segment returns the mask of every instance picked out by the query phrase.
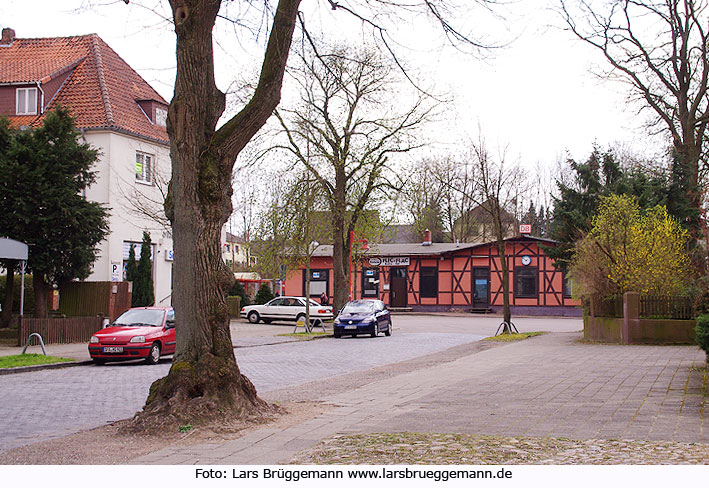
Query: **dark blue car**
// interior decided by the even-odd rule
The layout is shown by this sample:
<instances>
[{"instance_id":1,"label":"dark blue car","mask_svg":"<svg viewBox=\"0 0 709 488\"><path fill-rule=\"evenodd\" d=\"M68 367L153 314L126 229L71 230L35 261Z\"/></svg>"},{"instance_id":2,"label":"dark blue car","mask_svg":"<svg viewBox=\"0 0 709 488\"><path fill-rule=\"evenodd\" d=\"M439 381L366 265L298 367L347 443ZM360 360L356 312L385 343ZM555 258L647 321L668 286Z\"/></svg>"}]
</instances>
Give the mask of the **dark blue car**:
<instances>
[{"instance_id":1,"label":"dark blue car","mask_svg":"<svg viewBox=\"0 0 709 488\"><path fill-rule=\"evenodd\" d=\"M345 335L350 335L355 336L359 334L368 334L375 338L381 332L390 337L392 329L391 315L385 304L380 300L355 300L347 303L340 312L334 322L334 337L339 338Z\"/></svg>"}]
</instances>

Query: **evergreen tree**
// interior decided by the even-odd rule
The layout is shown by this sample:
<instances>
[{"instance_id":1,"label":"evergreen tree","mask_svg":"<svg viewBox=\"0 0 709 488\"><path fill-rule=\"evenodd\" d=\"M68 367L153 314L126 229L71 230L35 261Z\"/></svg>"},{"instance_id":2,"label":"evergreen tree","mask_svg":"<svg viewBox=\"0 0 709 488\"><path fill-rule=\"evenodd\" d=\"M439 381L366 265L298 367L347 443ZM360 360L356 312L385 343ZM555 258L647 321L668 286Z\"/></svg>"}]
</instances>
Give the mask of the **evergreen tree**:
<instances>
[{"instance_id":1,"label":"evergreen tree","mask_svg":"<svg viewBox=\"0 0 709 488\"><path fill-rule=\"evenodd\" d=\"M134 285L137 275L137 263L135 255L135 245L131 244L130 246L128 260L126 266L126 281L131 281Z\"/></svg>"},{"instance_id":2,"label":"evergreen tree","mask_svg":"<svg viewBox=\"0 0 709 488\"><path fill-rule=\"evenodd\" d=\"M229 296L240 296L240 302L241 306L246 306L250 305L250 299L246 292L244 287L241 282L236 281L229 292Z\"/></svg>"},{"instance_id":3,"label":"evergreen tree","mask_svg":"<svg viewBox=\"0 0 709 488\"><path fill-rule=\"evenodd\" d=\"M152 273L151 253L152 245L150 234L144 230L141 247L140 258L138 263L137 272L133 287L132 306L136 307L151 306L155 303Z\"/></svg>"},{"instance_id":4,"label":"evergreen tree","mask_svg":"<svg viewBox=\"0 0 709 488\"><path fill-rule=\"evenodd\" d=\"M255 297L255 304L264 304L273 299L275 297L271 291L270 287L264 282L259 288Z\"/></svg>"},{"instance_id":5,"label":"evergreen tree","mask_svg":"<svg viewBox=\"0 0 709 488\"><path fill-rule=\"evenodd\" d=\"M108 232L107 211L101 204L87 201L81 194L96 178L91 168L98 158L98 151L81 142L72 117L67 110L59 107L47 114L41 127L22 131L12 131L8 134L6 130L1 130L0 171L0 234L30 244L28 266L34 276L35 316L46 317L48 312L47 301L51 285L58 285L64 281L86 278L90 273L92 263L96 260L97 247Z\"/></svg>"},{"instance_id":6,"label":"evergreen tree","mask_svg":"<svg viewBox=\"0 0 709 488\"><path fill-rule=\"evenodd\" d=\"M617 160L612 151L601 152L598 147L594 147L593 152L585 163L580 163L570 160L569 165L574 173L573 184L567 185L557 180L559 197L555 198L550 227L550 238L560 242L559 246L551 247L544 246L545 252L554 259L557 267L566 270L573 254L574 243L590 231L593 217L595 216L602 197L614 194L635 196L641 208L645 209L666 204L667 184L662 174L654 174L638 169L624 169Z\"/></svg>"},{"instance_id":7,"label":"evergreen tree","mask_svg":"<svg viewBox=\"0 0 709 488\"><path fill-rule=\"evenodd\" d=\"M676 150L672 150L671 156L672 160L671 165L671 173L669 185L667 192L667 209L690 234L693 245L702 234L700 227L700 210L693 204L691 196L696 190L696 185L692 184L692 179L688 165L684 164L681 159Z\"/></svg>"}]
</instances>

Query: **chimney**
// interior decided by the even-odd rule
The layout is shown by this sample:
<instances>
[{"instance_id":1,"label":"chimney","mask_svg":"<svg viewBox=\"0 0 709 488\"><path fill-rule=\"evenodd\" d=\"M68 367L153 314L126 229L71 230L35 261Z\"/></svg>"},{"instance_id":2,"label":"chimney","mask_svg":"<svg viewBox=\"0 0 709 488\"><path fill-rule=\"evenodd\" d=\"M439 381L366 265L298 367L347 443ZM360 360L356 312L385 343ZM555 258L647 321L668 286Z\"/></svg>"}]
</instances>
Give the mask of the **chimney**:
<instances>
[{"instance_id":1,"label":"chimney","mask_svg":"<svg viewBox=\"0 0 709 488\"><path fill-rule=\"evenodd\" d=\"M11 46L15 39L15 32L13 29L9 28L3 28L2 31L2 36L0 40L0 45L7 46Z\"/></svg>"},{"instance_id":2,"label":"chimney","mask_svg":"<svg viewBox=\"0 0 709 488\"><path fill-rule=\"evenodd\" d=\"M430 230L426 229L424 232L424 239L422 245L425 246L430 246L432 243L432 234Z\"/></svg>"}]
</instances>

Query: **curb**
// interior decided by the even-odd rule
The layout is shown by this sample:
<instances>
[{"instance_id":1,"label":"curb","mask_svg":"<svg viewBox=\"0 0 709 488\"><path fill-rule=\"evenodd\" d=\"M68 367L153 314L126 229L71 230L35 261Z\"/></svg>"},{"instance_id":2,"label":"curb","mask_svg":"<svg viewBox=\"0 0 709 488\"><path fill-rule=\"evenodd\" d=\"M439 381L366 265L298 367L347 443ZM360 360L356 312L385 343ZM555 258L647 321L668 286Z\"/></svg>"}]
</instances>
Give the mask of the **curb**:
<instances>
[{"instance_id":1,"label":"curb","mask_svg":"<svg viewBox=\"0 0 709 488\"><path fill-rule=\"evenodd\" d=\"M31 372L43 370L56 369L79 366L92 365L94 364L92 360L82 360L80 361L58 363L54 363L38 365L24 366L12 368L0 368L0 376L5 375ZM241 348L245 348L274 345L289 343L310 341L325 338L333 336L315 336L310 338L300 339L295 338L292 340L264 343L249 345L237 345L233 346L234 349Z\"/></svg>"},{"instance_id":2,"label":"curb","mask_svg":"<svg viewBox=\"0 0 709 488\"><path fill-rule=\"evenodd\" d=\"M64 368L69 367L89 365L93 364L93 361L89 360L79 361L59 363L54 363L38 365L24 366L12 368L0 368L0 375L4 375L38 371L43 370Z\"/></svg>"}]
</instances>

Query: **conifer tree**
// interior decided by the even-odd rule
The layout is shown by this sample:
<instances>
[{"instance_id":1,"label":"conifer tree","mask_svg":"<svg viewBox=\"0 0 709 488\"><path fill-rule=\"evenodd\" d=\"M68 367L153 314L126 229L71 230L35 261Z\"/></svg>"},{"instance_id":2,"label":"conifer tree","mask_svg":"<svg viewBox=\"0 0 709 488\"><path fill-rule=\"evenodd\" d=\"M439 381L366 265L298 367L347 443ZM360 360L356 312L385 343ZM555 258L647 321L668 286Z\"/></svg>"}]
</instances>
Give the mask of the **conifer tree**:
<instances>
[{"instance_id":1,"label":"conifer tree","mask_svg":"<svg viewBox=\"0 0 709 488\"><path fill-rule=\"evenodd\" d=\"M126 266L126 281L133 282L134 286L137 275L137 263L135 255L135 244L130 245L128 260ZM133 298L136 296L133 292ZM131 303L133 304L133 299Z\"/></svg>"},{"instance_id":2,"label":"conifer tree","mask_svg":"<svg viewBox=\"0 0 709 488\"><path fill-rule=\"evenodd\" d=\"M259 288L255 297L255 304L264 304L273 299L275 297L271 291L270 287L264 282Z\"/></svg>"},{"instance_id":3,"label":"conifer tree","mask_svg":"<svg viewBox=\"0 0 709 488\"><path fill-rule=\"evenodd\" d=\"M95 174L92 167L98 158L98 151L81 142L73 119L68 110L58 107L55 111L48 112L41 127L19 131L1 130L4 149L0 158L0 234L30 244L28 267L34 276L35 317L46 317L48 313L48 296L52 285L59 285L63 282L88 277L97 254L97 247L108 232L108 209L98 203L87 201L82 195L83 191L95 181Z\"/></svg>"},{"instance_id":4,"label":"conifer tree","mask_svg":"<svg viewBox=\"0 0 709 488\"><path fill-rule=\"evenodd\" d=\"M152 273L151 252L152 244L149 232L144 231L141 247L140 258L138 263L137 272L133 287L133 298L132 303L133 307L152 306L155 302Z\"/></svg>"}]
</instances>

